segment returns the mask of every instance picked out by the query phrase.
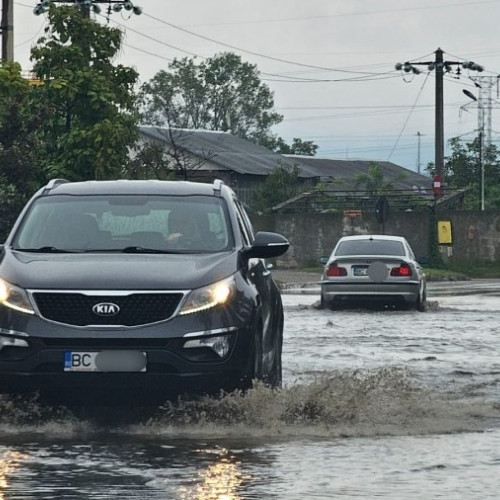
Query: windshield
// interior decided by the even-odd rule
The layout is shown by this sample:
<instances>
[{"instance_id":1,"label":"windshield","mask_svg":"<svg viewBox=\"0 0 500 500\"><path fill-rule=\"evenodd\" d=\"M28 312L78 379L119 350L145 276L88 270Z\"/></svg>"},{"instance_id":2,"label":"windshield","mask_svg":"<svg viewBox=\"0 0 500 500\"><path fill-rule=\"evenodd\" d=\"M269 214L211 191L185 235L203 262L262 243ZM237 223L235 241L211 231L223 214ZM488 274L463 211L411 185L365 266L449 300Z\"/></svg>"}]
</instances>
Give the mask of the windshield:
<instances>
[{"instance_id":1,"label":"windshield","mask_svg":"<svg viewBox=\"0 0 500 500\"><path fill-rule=\"evenodd\" d=\"M335 252L335 256L361 255L366 256L380 255L405 256L405 251L404 246L400 241L388 240L364 239L360 239L358 240L351 240L340 242L338 247Z\"/></svg>"},{"instance_id":2,"label":"windshield","mask_svg":"<svg viewBox=\"0 0 500 500\"><path fill-rule=\"evenodd\" d=\"M204 196L166 196L108 195L84 196L54 195L36 200L16 234L13 245L16 249L30 251L127 251L131 252L148 250L177 253L214 252L227 250L233 246L233 240L224 200L219 198Z\"/></svg>"}]
</instances>

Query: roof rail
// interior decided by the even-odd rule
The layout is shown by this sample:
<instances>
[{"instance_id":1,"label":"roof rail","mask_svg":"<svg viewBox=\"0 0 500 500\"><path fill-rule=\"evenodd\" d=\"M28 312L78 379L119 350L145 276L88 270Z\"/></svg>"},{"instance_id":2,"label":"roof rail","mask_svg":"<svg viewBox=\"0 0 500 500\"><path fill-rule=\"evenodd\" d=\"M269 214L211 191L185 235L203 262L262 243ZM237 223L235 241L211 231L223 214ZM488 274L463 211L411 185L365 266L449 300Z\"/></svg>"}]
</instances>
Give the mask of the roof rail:
<instances>
[{"instance_id":1,"label":"roof rail","mask_svg":"<svg viewBox=\"0 0 500 500\"><path fill-rule=\"evenodd\" d=\"M222 193L221 192L222 187L225 183L220 179L215 179L213 183L214 190L214 194L218 196Z\"/></svg>"},{"instance_id":2,"label":"roof rail","mask_svg":"<svg viewBox=\"0 0 500 500\"><path fill-rule=\"evenodd\" d=\"M45 187L45 189L49 190L60 184L66 183L70 182L68 180L59 178L55 178L57 179L51 179L47 184Z\"/></svg>"},{"instance_id":3,"label":"roof rail","mask_svg":"<svg viewBox=\"0 0 500 500\"><path fill-rule=\"evenodd\" d=\"M68 183L69 181L65 179L60 179L56 178L49 181L45 187L43 189L43 193L41 194L46 195L49 191L55 187L61 184Z\"/></svg>"}]
</instances>

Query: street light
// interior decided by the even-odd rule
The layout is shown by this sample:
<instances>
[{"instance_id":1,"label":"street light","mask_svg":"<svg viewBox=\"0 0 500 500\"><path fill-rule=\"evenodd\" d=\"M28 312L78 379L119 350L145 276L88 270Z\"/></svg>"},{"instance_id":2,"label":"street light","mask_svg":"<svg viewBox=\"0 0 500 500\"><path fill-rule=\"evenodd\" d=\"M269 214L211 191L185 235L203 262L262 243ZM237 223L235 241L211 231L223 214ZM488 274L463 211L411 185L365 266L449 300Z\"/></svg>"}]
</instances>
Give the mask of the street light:
<instances>
[{"instance_id":1,"label":"street light","mask_svg":"<svg viewBox=\"0 0 500 500\"><path fill-rule=\"evenodd\" d=\"M480 177L480 187L481 207L481 211L484 211L485 207L485 196L484 167L483 154L484 132L484 109L482 103L478 101L477 97L471 92L466 89L463 89L463 93L478 104L478 109L480 112L478 121L479 131L479 149Z\"/></svg>"}]
</instances>

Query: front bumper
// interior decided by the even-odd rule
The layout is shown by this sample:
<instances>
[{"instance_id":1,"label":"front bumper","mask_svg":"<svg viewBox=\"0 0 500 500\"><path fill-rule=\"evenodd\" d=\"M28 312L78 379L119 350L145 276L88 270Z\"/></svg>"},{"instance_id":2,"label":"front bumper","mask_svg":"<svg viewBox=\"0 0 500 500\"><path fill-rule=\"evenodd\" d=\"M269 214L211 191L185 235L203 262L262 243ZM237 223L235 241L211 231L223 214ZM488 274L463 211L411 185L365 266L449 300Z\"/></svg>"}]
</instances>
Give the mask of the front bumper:
<instances>
[{"instance_id":1,"label":"front bumper","mask_svg":"<svg viewBox=\"0 0 500 500\"><path fill-rule=\"evenodd\" d=\"M177 317L167 321L136 328L78 328L49 322L35 315L29 316L0 306L0 336L21 339L27 346L6 346L0 349L0 392L36 392L56 391L60 388L79 390L106 391L137 389L137 391L175 393L193 392L198 394L244 387L250 364L250 360L257 322L255 309L250 302L246 308L237 307L214 309L207 312ZM67 352L90 353L105 351L129 351L145 353L147 362L145 372L112 371L84 372L65 371L65 357ZM196 339L223 336L229 338L229 351L222 357L209 347L184 348L185 344Z\"/></svg>"},{"instance_id":2,"label":"front bumper","mask_svg":"<svg viewBox=\"0 0 500 500\"><path fill-rule=\"evenodd\" d=\"M241 386L248 371L250 344L253 333L248 328L229 333L231 338L229 354L221 360L210 348L183 349L186 339L171 339L160 342L156 339L142 339L127 343L108 342L104 339L93 342L88 339L83 343L75 339L58 340L55 344L53 339L29 338L29 348L7 347L0 351L0 389L4 392L48 392L63 389L79 390L88 389L99 391L120 390L140 390L154 392L175 393L194 392L200 394L223 390L231 390ZM145 371L137 372L120 371L79 372L65 371L65 353L70 352L101 352L123 350L145 353L147 361Z\"/></svg>"}]
</instances>

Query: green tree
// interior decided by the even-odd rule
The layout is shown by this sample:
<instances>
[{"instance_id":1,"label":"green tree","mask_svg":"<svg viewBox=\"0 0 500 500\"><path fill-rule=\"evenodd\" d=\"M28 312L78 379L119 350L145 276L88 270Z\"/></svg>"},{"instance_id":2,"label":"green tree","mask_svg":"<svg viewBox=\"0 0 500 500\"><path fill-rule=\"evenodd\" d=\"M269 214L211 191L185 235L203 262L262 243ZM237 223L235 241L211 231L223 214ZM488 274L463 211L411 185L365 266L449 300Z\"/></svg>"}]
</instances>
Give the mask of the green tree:
<instances>
[{"instance_id":1,"label":"green tree","mask_svg":"<svg viewBox=\"0 0 500 500\"><path fill-rule=\"evenodd\" d=\"M450 154L444 158L444 177L447 187L451 189L458 189L469 188L469 193L463 202L466 209L477 209L481 202L481 171L484 167L484 200L486 209L500 209L500 152L494 144L484 147L478 136L471 142L463 142L458 136L450 140ZM434 164L430 163L426 169L432 176L434 173Z\"/></svg>"},{"instance_id":2,"label":"green tree","mask_svg":"<svg viewBox=\"0 0 500 500\"><path fill-rule=\"evenodd\" d=\"M355 188L363 187L368 195L374 197L386 194L392 190L397 182L406 178L408 174L404 172L399 173L392 181L385 181L383 172L381 166L377 163L371 161L367 173L359 173L354 175Z\"/></svg>"},{"instance_id":3,"label":"green tree","mask_svg":"<svg viewBox=\"0 0 500 500\"><path fill-rule=\"evenodd\" d=\"M101 25L82 15L80 9L70 6L56 6L51 4L48 14L49 25L33 49L31 58L34 62L34 70L45 84L37 88L39 99L46 103L49 113L40 131L40 137L45 145L45 164L51 176L61 176L73 180L113 178L119 176L128 157L129 147L133 146L138 137L137 118L134 109L136 97L133 89L139 75L131 68L111 63L121 49L122 31Z\"/></svg>"},{"instance_id":4,"label":"green tree","mask_svg":"<svg viewBox=\"0 0 500 500\"><path fill-rule=\"evenodd\" d=\"M168 71L162 70L141 87L142 121L146 124L176 128L227 131L239 137L247 139L277 152L296 154L314 155L318 147L311 142L296 138L290 146L282 139L272 134L271 128L282 121L283 117L274 111L274 96L268 86L261 82L256 66L242 61L241 57L232 53L222 53L197 64L193 58L176 59L169 66Z\"/></svg>"},{"instance_id":5,"label":"green tree","mask_svg":"<svg viewBox=\"0 0 500 500\"><path fill-rule=\"evenodd\" d=\"M290 165L279 161L272 173L268 175L263 185L255 190L251 204L253 209L259 212L267 213L271 212L271 208L280 203L296 196L300 193L300 188L299 181L300 169L298 165Z\"/></svg>"},{"instance_id":6,"label":"green tree","mask_svg":"<svg viewBox=\"0 0 500 500\"><path fill-rule=\"evenodd\" d=\"M318 147L313 141L305 141L299 138L294 138L291 145L288 145L281 137L277 137L270 140L266 146L270 149L278 153L283 154L298 155L311 156L315 156L317 151Z\"/></svg>"},{"instance_id":7,"label":"green tree","mask_svg":"<svg viewBox=\"0 0 500 500\"><path fill-rule=\"evenodd\" d=\"M450 139L450 154L445 158L444 167L444 175L446 183L451 189L470 188L471 193L465 199L465 207L470 209L477 208L480 203L481 171L484 167L485 203L485 208L492 209L500 209L500 157L498 148L494 145L483 147L478 136L471 142L465 143L458 138Z\"/></svg>"},{"instance_id":8,"label":"green tree","mask_svg":"<svg viewBox=\"0 0 500 500\"><path fill-rule=\"evenodd\" d=\"M35 91L21 75L21 69L18 63L5 63L0 66L0 194L2 202L0 206L0 241L3 240L22 207L37 188L45 182L46 178L41 167L42 162L41 149L36 133L43 124L44 114L34 96Z\"/></svg>"}]
</instances>

